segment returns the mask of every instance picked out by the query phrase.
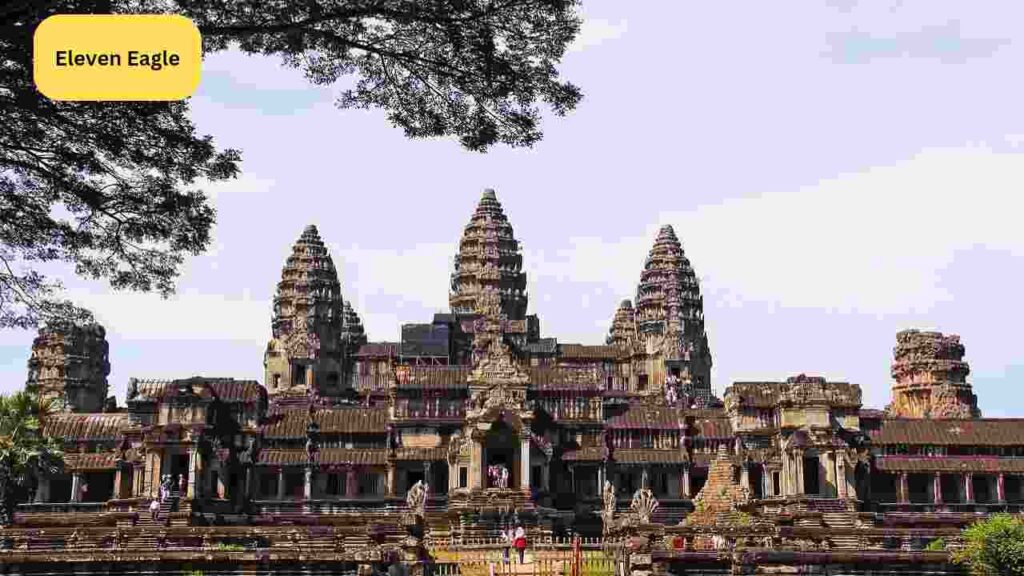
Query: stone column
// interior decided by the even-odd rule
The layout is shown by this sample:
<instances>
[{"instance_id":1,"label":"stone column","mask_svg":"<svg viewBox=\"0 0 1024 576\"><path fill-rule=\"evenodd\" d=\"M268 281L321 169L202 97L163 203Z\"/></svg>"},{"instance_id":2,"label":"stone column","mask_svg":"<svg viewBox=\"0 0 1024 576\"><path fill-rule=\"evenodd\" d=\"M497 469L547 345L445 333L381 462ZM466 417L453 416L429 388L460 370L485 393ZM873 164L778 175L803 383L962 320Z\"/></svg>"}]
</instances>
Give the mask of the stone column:
<instances>
[{"instance_id":1,"label":"stone column","mask_svg":"<svg viewBox=\"0 0 1024 576\"><path fill-rule=\"evenodd\" d=\"M752 488L750 483L749 466L748 462L741 464L741 471L740 482L741 486L752 492Z\"/></svg>"},{"instance_id":2,"label":"stone column","mask_svg":"<svg viewBox=\"0 0 1024 576\"><path fill-rule=\"evenodd\" d=\"M276 499L280 501L285 499L285 473L283 467L278 470L278 482Z\"/></svg>"},{"instance_id":3,"label":"stone column","mask_svg":"<svg viewBox=\"0 0 1024 576\"><path fill-rule=\"evenodd\" d=\"M521 443L520 468L521 468L520 485L521 489L526 490L530 490L530 475L531 471L530 460L530 440L527 432L524 430Z\"/></svg>"},{"instance_id":4,"label":"stone column","mask_svg":"<svg viewBox=\"0 0 1024 576\"><path fill-rule=\"evenodd\" d=\"M909 502L908 483L908 474L905 472L900 472L898 476L897 498L900 504L905 504Z\"/></svg>"},{"instance_id":5,"label":"stone column","mask_svg":"<svg viewBox=\"0 0 1024 576\"><path fill-rule=\"evenodd\" d=\"M795 475L795 484L792 494L804 494L804 460L802 452L801 452L794 455Z\"/></svg>"},{"instance_id":6,"label":"stone column","mask_svg":"<svg viewBox=\"0 0 1024 576\"><path fill-rule=\"evenodd\" d=\"M849 495L849 489L847 477L846 458L844 454L836 454L835 455L835 467L836 485L839 499L847 499Z\"/></svg>"},{"instance_id":7,"label":"stone column","mask_svg":"<svg viewBox=\"0 0 1024 576\"><path fill-rule=\"evenodd\" d=\"M974 503L973 482L973 473L968 472L963 475L964 487L964 497L965 503Z\"/></svg>"},{"instance_id":8,"label":"stone column","mask_svg":"<svg viewBox=\"0 0 1024 576\"><path fill-rule=\"evenodd\" d=\"M825 472L824 485L819 482L819 494L824 497L836 497L837 493L838 479L836 473L836 453L833 451L820 454L819 461Z\"/></svg>"},{"instance_id":9,"label":"stone column","mask_svg":"<svg viewBox=\"0 0 1024 576\"><path fill-rule=\"evenodd\" d=\"M941 505L943 502L942 496L941 473L935 472L933 480L933 503L936 505Z\"/></svg>"},{"instance_id":10,"label":"stone column","mask_svg":"<svg viewBox=\"0 0 1024 576\"><path fill-rule=\"evenodd\" d=\"M761 491L763 499L773 496L772 491L771 473L766 464L762 463L761 465L761 482L762 486Z\"/></svg>"},{"instance_id":11,"label":"stone column","mask_svg":"<svg viewBox=\"0 0 1024 576\"><path fill-rule=\"evenodd\" d=\"M469 488L474 489L480 489L484 487L484 476L485 470L482 462L483 454L482 438L475 434L471 436L471 460L469 470Z\"/></svg>"},{"instance_id":12,"label":"stone column","mask_svg":"<svg viewBox=\"0 0 1024 576\"><path fill-rule=\"evenodd\" d=\"M424 483L430 486L433 484L433 479L431 473L431 461L424 461L423 465Z\"/></svg>"},{"instance_id":13,"label":"stone column","mask_svg":"<svg viewBox=\"0 0 1024 576\"><path fill-rule=\"evenodd\" d=\"M1004 473L999 473L996 479L996 485L997 503L1006 503L1005 484Z\"/></svg>"},{"instance_id":14,"label":"stone column","mask_svg":"<svg viewBox=\"0 0 1024 576\"><path fill-rule=\"evenodd\" d=\"M688 464L684 464L681 477L681 493L684 498L692 498L692 493L691 482L690 465Z\"/></svg>"},{"instance_id":15,"label":"stone column","mask_svg":"<svg viewBox=\"0 0 1024 576\"><path fill-rule=\"evenodd\" d=\"M37 480L37 487L35 495L34 502L39 503L44 503L49 501L49 492L50 480L48 476L39 476Z\"/></svg>"},{"instance_id":16,"label":"stone column","mask_svg":"<svg viewBox=\"0 0 1024 576\"><path fill-rule=\"evenodd\" d=\"M386 468L387 486L387 497L396 497L397 486L396 484L397 478L397 467L393 461L389 461Z\"/></svg>"},{"instance_id":17,"label":"stone column","mask_svg":"<svg viewBox=\"0 0 1024 576\"><path fill-rule=\"evenodd\" d=\"M356 471L354 467L350 467L346 473L346 498L356 498L358 494L358 479Z\"/></svg>"},{"instance_id":18,"label":"stone column","mask_svg":"<svg viewBox=\"0 0 1024 576\"><path fill-rule=\"evenodd\" d=\"M133 466L133 496L137 497L141 497L145 496L145 488L143 484L144 474L144 466Z\"/></svg>"},{"instance_id":19,"label":"stone column","mask_svg":"<svg viewBox=\"0 0 1024 576\"><path fill-rule=\"evenodd\" d=\"M82 475L76 471L72 475L70 502L81 502L81 493Z\"/></svg>"},{"instance_id":20,"label":"stone column","mask_svg":"<svg viewBox=\"0 0 1024 576\"><path fill-rule=\"evenodd\" d=\"M303 495L305 500L312 500L314 497L313 483L314 475L313 466L307 465L304 471L304 493Z\"/></svg>"},{"instance_id":21,"label":"stone column","mask_svg":"<svg viewBox=\"0 0 1024 576\"><path fill-rule=\"evenodd\" d=\"M192 499L200 497L198 484L202 469L201 455L197 444L193 444L190 449L189 456L189 469L185 472L188 476L187 489L187 498Z\"/></svg>"}]
</instances>

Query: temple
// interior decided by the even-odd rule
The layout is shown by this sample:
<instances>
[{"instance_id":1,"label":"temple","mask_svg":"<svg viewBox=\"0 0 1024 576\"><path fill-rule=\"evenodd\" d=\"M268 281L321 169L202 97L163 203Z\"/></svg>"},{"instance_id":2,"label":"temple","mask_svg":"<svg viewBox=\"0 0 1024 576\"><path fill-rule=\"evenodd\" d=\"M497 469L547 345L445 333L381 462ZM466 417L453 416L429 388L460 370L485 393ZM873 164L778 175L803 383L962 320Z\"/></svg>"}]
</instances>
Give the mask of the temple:
<instances>
[{"instance_id":1,"label":"temple","mask_svg":"<svg viewBox=\"0 0 1024 576\"><path fill-rule=\"evenodd\" d=\"M636 294L608 312L609 330L602 344L562 342L546 334L529 308L521 249L495 191L485 190L462 234L451 278L449 308L420 323L402 325L400 342L373 341L366 333L316 226L301 231L277 283L263 363L264 382L205 376L174 380L131 379L123 406L107 396L108 348L101 326L47 328L33 343L27 387L63 406L44 422L44 433L64 443L64 467L58 474L40 474L19 490L14 524L0 529L1 573L350 574L369 576L389 566L411 574L632 574L865 574L960 573L949 559L964 526L997 511L1024 511L1024 421L981 417L959 337L909 329L896 335L891 402L883 411L864 407L860 385L800 374L768 381L731 383L716 397L699 279L671 225L661 227L638 273ZM523 527L527 540L526 564L504 561L506 530Z\"/></svg>"}]
</instances>

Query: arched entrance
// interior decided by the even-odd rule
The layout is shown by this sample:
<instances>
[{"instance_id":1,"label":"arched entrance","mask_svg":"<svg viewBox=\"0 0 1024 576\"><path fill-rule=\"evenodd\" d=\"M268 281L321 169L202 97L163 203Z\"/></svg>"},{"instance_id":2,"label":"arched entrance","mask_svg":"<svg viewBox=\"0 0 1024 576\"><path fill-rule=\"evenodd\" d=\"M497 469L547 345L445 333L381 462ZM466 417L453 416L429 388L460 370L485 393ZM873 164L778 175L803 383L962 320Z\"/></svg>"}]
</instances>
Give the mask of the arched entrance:
<instances>
[{"instance_id":1,"label":"arched entrance","mask_svg":"<svg viewBox=\"0 0 1024 576\"><path fill-rule=\"evenodd\" d=\"M518 434L506 421L502 419L493 423L485 435L483 451L484 483L486 488L506 487L511 488L519 485L519 472L520 442Z\"/></svg>"}]
</instances>

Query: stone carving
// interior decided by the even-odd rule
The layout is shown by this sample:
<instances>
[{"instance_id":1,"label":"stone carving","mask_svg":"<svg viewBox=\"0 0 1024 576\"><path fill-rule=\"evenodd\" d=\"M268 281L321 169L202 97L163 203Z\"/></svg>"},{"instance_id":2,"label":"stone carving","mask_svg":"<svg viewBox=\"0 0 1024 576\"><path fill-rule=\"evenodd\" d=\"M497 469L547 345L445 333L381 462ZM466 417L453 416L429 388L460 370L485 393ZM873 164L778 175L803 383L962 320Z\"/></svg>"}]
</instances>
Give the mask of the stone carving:
<instances>
[{"instance_id":1,"label":"stone carving","mask_svg":"<svg viewBox=\"0 0 1024 576\"><path fill-rule=\"evenodd\" d=\"M654 513L658 509L659 504L652 491L648 488L641 488L634 493L631 505L631 510L636 516L638 521L642 524L650 523Z\"/></svg>"},{"instance_id":2,"label":"stone carving","mask_svg":"<svg viewBox=\"0 0 1024 576\"><path fill-rule=\"evenodd\" d=\"M602 490L602 499L603 503L602 512L602 518L604 522L606 530L613 525L617 504L617 499L614 486L611 482L606 480Z\"/></svg>"},{"instance_id":3,"label":"stone carving","mask_svg":"<svg viewBox=\"0 0 1024 576\"><path fill-rule=\"evenodd\" d=\"M885 411L891 416L914 418L975 418L981 416L971 385L965 381L970 367L963 360L965 349L958 335L944 335L938 332L923 332L915 330L905 330L897 334L897 345L894 349L892 401Z\"/></svg>"},{"instance_id":4,"label":"stone carving","mask_svg":"<svg viewBox=\"0 0 1024 576\"><path fill-rule=\"evenodd\" d=\"M417 481L407 492L406 502L412 514L422 517L425 513L425 509L428 495L429 485L421 481Z\"/></svg>"}]
</instances>

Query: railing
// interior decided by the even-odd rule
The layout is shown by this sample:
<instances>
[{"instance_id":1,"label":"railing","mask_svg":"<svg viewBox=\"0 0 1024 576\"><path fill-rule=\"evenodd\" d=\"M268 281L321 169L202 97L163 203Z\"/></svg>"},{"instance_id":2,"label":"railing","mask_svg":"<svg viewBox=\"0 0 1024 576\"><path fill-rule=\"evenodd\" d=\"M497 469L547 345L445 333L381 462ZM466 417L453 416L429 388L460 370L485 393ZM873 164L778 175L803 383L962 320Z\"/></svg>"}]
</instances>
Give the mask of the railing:
<instances>
[{"instance_id":1,"label":"railing","mask_svg":"<svg viewBox=\"0 0 1024 576\"><path fill-rule=\"evenodd\" d=\"M385 392L394 379L392 374L371 374L367 375L359 375L357 379L358 390L364 392Z\"/></svg>"},{"instance_id":2,"label":"railing","mask_svg":"<svg viewBox=\"0 0 1024 576\"><path fill-rule=\"evenodd\" d=\"M419 401L399 400L395 406L395 419L462 419L465 415L465 402L461 400L444 400L437 399Z\"/></svg>"}]
</instances>

